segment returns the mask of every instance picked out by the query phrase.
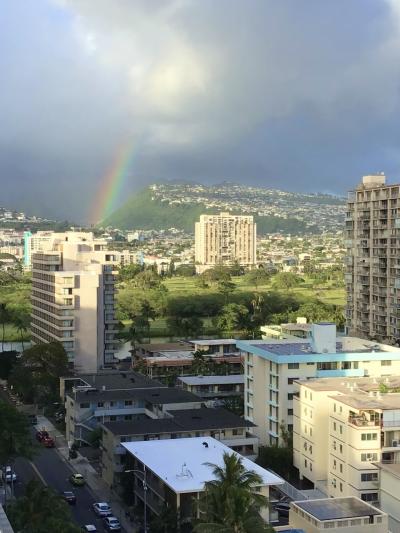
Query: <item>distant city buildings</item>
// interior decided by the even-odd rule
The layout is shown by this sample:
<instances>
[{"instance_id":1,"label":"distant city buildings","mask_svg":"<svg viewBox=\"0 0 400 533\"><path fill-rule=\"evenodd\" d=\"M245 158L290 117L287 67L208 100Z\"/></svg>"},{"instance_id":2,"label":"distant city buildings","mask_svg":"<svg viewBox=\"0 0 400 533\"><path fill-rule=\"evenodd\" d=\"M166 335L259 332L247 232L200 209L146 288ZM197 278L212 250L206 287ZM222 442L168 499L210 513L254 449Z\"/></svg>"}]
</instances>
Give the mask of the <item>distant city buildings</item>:
<instances>
[{"instance_id":1,"label":"distant city buildings","mask_svg":"<svg viewBox=\"0 0 400 533\"><path fill-rule=\"evenodd\" d=\"M32 252L32 316L31 320L32 342L36 344L58 341L63 345L76 372L94 372L115 362L114 353L118 351L117 330L117 321L115 317L115 270L118 258L115 253L107 251L105 241L94 238L92 233L68 232L64 233L52 233L51 238L42 241L40 251Z\"/></svg>"},{"instance_id":2,"label":"distant city buildings","mask_svg":"<svg viewBox=\"0 0 400 533\"><path fill-rule=\"evenodd\" d=\"M227 212L222 212L218 215L200 215L200 221L195 223L195 256L196 268L199 273L218 265L223 265L228 266L237 263L242 266L252 268L256 263L256 225L252 216L246 216L232 215Z\"/></svg>"},{"instance_id":3,"label":"distant city buildings","mask_svg":"<svg viewBox=\"0 0 400 533\"><path fill-rule=\"evenodd\" d=\"M399 270L400 266L400 254L398 240L400 233L400 185L386 185L386 179L383 174L363 176L362 182L348 196L345 243L347 250L346 262L347 266L345 277L347 288L347 328L351 334L387 342L394 342L400 339L400 306L399 302L400 288Z\"/></svg>"}]
</instances>

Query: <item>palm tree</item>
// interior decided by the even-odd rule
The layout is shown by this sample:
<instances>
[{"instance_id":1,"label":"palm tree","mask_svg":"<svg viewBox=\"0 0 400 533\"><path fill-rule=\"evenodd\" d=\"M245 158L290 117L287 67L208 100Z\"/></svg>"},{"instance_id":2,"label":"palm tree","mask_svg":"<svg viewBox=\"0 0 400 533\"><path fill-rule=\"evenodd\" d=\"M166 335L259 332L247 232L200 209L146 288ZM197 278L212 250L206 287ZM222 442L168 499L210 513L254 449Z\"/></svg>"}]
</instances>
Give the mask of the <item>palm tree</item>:
<instances>
[{"instance_id":1,"label":"palm tree","mask_svg":"<svg viewBox=\"0 0 400 533\"><path fill-rule=\"evenodd\" d=\"M204 492L200 501L199 509L201 517L193 530L197 533L265 533L274 531L271 527L265 523L260 514L261 508L269 505L266 497L257 492L257 488L262 484L262 479L257 473L245 469L241 457L233 453L232 454L225 452L223 458L223 466L206 463L213 471L214 480L206 483Z\"/></svg>"},{"instance_id":2,"label":"palm tree","mask_svg":"<svg viewBox=\"0 0 400 533\"><path fill-rule=\"evenodd\" d=\"M2 351L4 351L5 333L5 325L8 321L10 317L9 316L9 312L7 306L7 304L1 301L0 306L0 322L2 326L2 338L1 343L2 347Z\"/></svg>"},{"instance_id":3,"label":"palm tree","mask_svg":"<svg viewBox=\"0 0 400 533\"><path fill-rule=\"evenodd\" d=\"M24 336L28 329L29 325L29 316L26 312L22 312L17 314L13 317L13 322L20 336L22 348L22 351L24 351Z\"/></svg>"}]
</instances>

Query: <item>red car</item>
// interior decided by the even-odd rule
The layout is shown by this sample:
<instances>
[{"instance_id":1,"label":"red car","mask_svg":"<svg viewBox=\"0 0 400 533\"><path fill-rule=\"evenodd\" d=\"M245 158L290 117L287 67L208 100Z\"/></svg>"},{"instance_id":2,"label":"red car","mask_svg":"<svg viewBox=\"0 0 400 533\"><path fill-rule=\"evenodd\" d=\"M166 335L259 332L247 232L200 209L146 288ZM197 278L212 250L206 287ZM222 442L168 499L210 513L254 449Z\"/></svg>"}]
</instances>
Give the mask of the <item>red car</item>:
<instances>
[{"instance_id":1,"label":"red car","mask_svg":"<svg viewBox=\"0 0 400 533\"><path fill-rule=\"evenodd\" d=\"M42 439L42 443L43 443L45 447L49 448L53 448L55 445L54 439L52 437L48 436Z\"/></svg>"}]
</instances>

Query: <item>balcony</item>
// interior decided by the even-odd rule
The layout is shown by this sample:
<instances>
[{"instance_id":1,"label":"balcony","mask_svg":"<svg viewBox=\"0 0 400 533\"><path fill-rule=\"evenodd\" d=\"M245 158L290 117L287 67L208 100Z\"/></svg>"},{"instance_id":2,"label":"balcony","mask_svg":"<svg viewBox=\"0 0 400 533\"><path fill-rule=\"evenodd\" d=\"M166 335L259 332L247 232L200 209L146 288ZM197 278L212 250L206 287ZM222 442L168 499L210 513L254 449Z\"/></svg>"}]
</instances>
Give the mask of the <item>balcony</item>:
<instances>
[{"instance_id":1,"label":"balcony","mask_svg":"<svg viewBox=\"0 0 400 533\"><path fill-rule=\"evenodd\" d=\"M380 428L380 422L377 420L369 420L361 416L350 416L348 419L348 423L358 428L360 427L364 428L365 427L371 427Z\"/></svg>"}]
</instances>

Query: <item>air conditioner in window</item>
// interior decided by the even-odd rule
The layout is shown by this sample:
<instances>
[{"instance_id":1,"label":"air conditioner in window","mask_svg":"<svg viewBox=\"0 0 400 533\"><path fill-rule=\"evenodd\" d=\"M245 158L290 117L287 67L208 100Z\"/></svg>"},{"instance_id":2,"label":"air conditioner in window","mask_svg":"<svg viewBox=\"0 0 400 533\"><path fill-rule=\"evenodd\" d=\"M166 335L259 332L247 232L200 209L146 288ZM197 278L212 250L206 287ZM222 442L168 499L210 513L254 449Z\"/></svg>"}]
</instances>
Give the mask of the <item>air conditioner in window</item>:
<instances>
[{"instance_id":1,"label":"air conditioner in window","mask_svg":"<svg viewBox=\"0 0 400 533\"><path fill-rule=\"evenodd\" d=\"M399 443L399 441L397 440L392 440L392 447L398 447Z\"/></svg>"}]
</instances>

